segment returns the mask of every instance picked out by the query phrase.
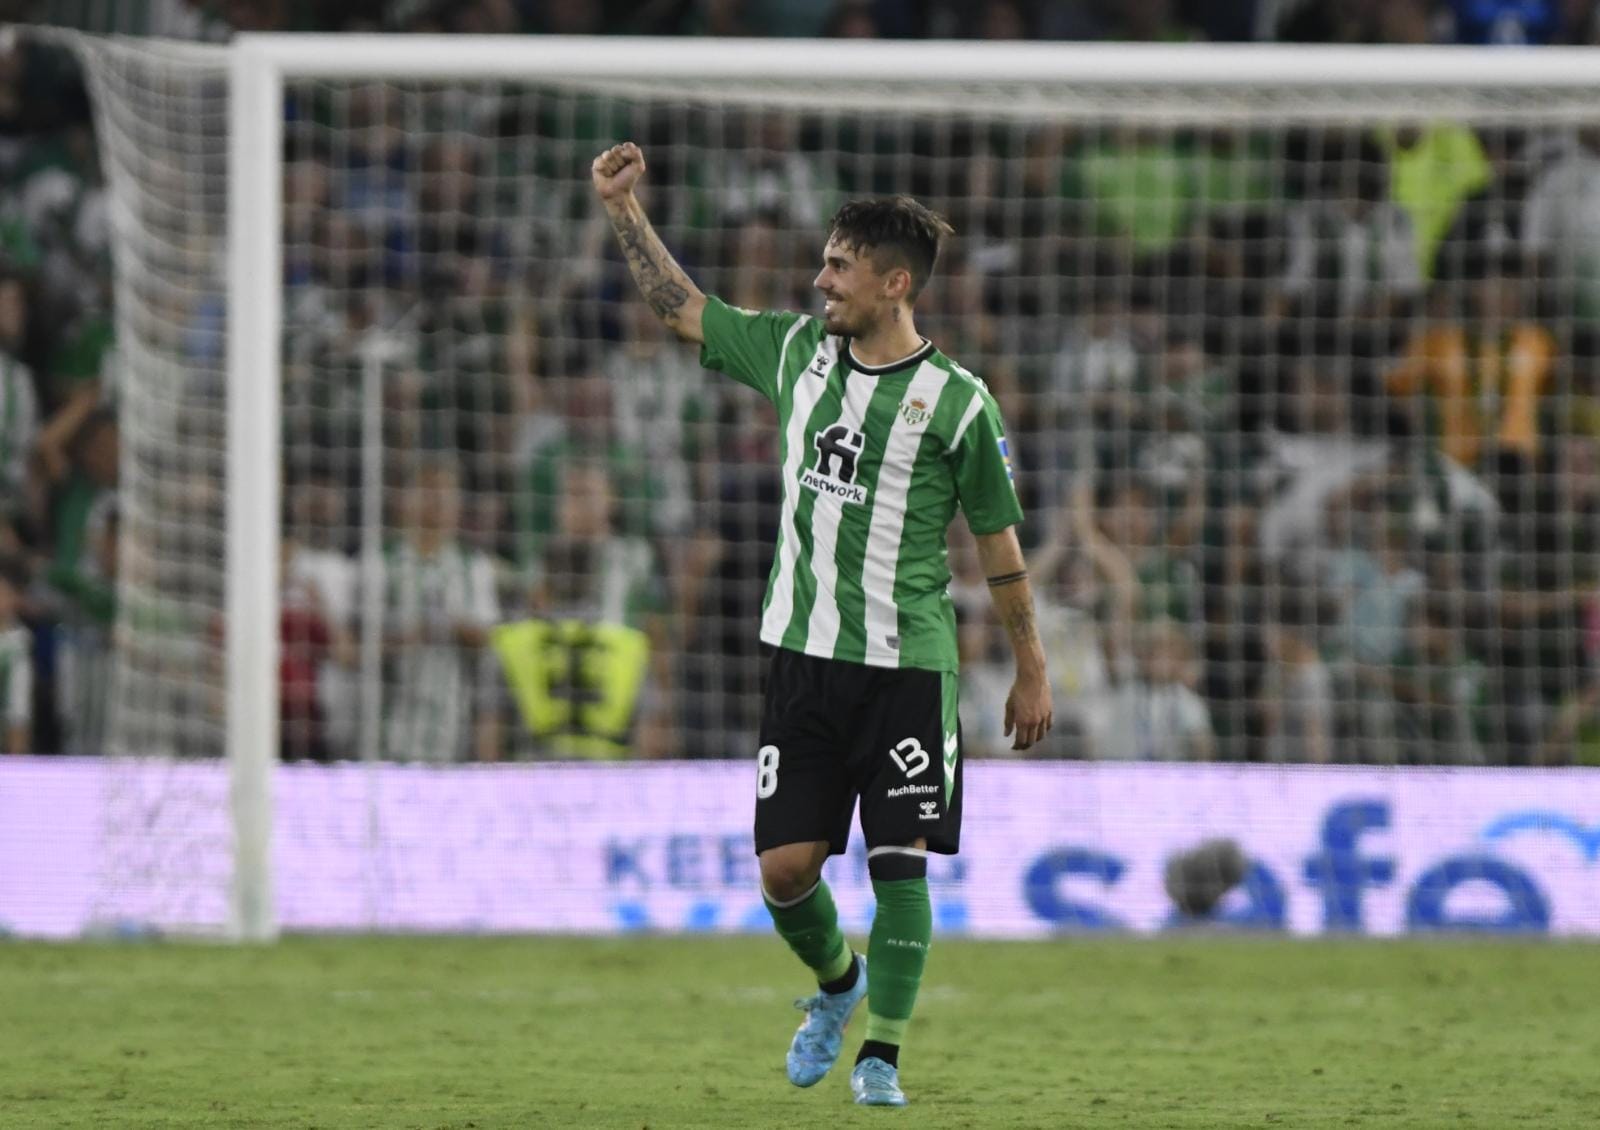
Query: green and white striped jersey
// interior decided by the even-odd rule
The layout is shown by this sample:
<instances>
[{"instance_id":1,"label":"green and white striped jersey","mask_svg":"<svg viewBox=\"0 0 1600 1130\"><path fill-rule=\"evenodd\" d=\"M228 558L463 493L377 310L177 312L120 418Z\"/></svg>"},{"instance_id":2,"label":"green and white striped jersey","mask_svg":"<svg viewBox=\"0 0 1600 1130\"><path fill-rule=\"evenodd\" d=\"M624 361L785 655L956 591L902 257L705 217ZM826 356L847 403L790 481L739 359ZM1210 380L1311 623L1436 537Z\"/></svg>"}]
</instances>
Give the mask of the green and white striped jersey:
<instances>
[{"instance_id":1,"label":"green and white striped jersey","mask_svg":"<svg viewBox=\"0 0 1600 1130\"><path fill-rule=\"evenodd\" d=\"M880 666L953 671L958 667L955 613L948 589L946 529L960 507L975 534L994 533L1022 521L999 410L983 382L928 344L891 366L866 366L852 360L847 340L826 334L824 323L803 314L743 311L711 297L704 311L701 363L756 389L774 403L778 412L783 503L779 539L766 597L760 638L770 644L816 656Z\"/></svg>"}]
</instances>

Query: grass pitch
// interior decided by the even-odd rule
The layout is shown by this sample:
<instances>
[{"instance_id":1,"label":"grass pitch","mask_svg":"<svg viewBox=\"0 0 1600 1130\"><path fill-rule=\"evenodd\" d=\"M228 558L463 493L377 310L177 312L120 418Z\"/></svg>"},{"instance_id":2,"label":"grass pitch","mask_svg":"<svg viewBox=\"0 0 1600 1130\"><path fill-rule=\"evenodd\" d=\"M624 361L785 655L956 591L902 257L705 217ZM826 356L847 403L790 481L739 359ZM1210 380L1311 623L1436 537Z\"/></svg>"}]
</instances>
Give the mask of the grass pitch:
<instances>
[{"instance_id":1,"label":"grass pitch","mask_svg":"<svg viewBox=\"0 0 1600 1130\"><path fill-rule=\"evenodd\" d=\"M910 1110L862 1110L849 1105L846 1065L865 1023L858 1014L843 1063L818 1086L801 1092L784 1081L782 1058L807 981L775 938L495 939L344 938L290 940L270 948L151 945L0 945L0 1125L7 1127L419 1127L792 1128L902 1125L923 1130L948 1128L1175 1127L1580 1127L1600 1119L1600 1011L1593 1007L1600 949L1559 944L1312 942L1269 940L1064 941L1037 945L937 941L902 1069Z\"/></svg>"}]
</instances>

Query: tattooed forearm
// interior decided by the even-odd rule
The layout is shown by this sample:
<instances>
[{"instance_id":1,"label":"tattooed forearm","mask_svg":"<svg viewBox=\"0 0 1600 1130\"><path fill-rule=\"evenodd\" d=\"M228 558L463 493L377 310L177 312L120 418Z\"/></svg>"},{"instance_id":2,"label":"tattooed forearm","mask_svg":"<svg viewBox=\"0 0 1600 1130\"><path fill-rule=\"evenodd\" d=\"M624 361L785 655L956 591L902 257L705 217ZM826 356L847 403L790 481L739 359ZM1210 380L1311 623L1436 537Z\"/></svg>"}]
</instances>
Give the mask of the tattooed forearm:
<instances>
[{"instance_id":1,"label":"tattooed forearm","mask_svg":"<svg viewBox=\"0 0 1600 1130\"><path fill-rule=\"evenodd\" d=\"M1002 601L1001 619L1013 646L1019 648L1030 646L1038 641L1037 624L1034 610L1031 599L1017 599L1014 595Z\"/></svg>"},{"instance_id":2,"label":"tattooed forearm","mask_svg":"<svg viewBox=\"0 0 1600 1130\"><path fill-rule=\"evenodd\" d=\"M646 293L646 299L652 310L659 318L670 319L688 300L689 296L686 290L675 283L665 282Z\"/></svg>"},{"instance_id":3,"label":"tattooed forearm","mask_svg":"<svg viewBox=\"0 0 1600 1130\"><path fill-rule=\"evenodd\" d=\"M675 323L683 309L699 292L687 275L671 256L640 209L613 209L609 215L631 273L651 310L672 328L678 328Z\"/></svg>"},{"instance_id":4,"label":"tattooed forearm","mask_svg":"<svg viewBox=\"0 0 1600 1130\"><path fill-rule=\"evenodd\" d=\"M1019 673L1042 674L1045 664L1043 644L1039 634L1030 585L1024 577L1008 584L990 589L998 617L1006 632L1016 660Z\"/></svg>"},{"instance_id":5,"label":"tattooed forearm","mask_svg":"<svg viewBox=\"0 0 1600 1130\"><path fill-rule=\"evenodd\" d=\"M1013 527L998 532L977 536L978 552L998 618L1005 628L1017 660L1019 674L1027 673L1042 675L1045 665L1044 650L1038 631L1026 564Z\"/></svg>"}]
</instances>

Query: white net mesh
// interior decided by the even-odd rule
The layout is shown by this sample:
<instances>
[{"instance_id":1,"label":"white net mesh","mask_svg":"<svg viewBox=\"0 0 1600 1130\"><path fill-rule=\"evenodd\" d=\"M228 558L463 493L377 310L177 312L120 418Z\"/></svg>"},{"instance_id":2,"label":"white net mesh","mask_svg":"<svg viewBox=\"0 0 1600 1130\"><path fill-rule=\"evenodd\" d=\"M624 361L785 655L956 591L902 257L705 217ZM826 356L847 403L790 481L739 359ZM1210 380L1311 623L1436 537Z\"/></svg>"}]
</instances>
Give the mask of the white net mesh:
<instances>
[{"instance_id":1,"label":"white net mesh","mask_svg":"<svg viewBox=\"0 0 1600 1130\"><path fill-rule=\"evenodd\" d=\"M115 751L142 755L217 756L221 751L221 624L224 461L227 67L221 55L175 47L98 44L88 69L112 199L118 349L116 415L121 450L116 548L119 625L108 742Z\"/></svg>"},{"instance_id":2,"label":"white net mesh","mask_svg":"<svg viewBox=\"0 0 1600 1130\"><path fill-rule=\"evenodd\" d=\"M768 413L664 336L637 300L591 199L586 162L614 138L639 138L651 160L647 199L664 237L706 289L747 307L810 308L809 268L830 211L851 194L911 192L949 214L960 233L923 305L924 329L995 388L1015 437L1042 606L1056 633L1058 693L1068 725L1047 752L1066 756L1500 763L1571 757L1593 658L1593 229L1585 100L1572 92L1426 89L1377 97L1332 90L1001 88L922 92L929 107L823 108L799 89L629 84L626 97L560 84L294 81L288 87L284 164L286 557L284 755L445 761L572 755L743 756L751 748L760 665L753 637L776 514ZM123 588L129 602L118 733L129 749L217 753L223 92L203 65L115 49L97 69L104 141L117 188L126 369ZM996 748L1002 651L960 551L955 580L967 614L969 726L976 746ZM388 607L363 654L360 595L377 587ZM535 625L575 620L627 630L562 639ZM362 414L365 379L381 387L381 414Z\"/></svg>"},{"instance_id":3,"label":"white net mesh","mask_svg":"<svg viewBox=\"0 0 1600 1130\"><path fill-rule=\"evenodd\" d=\"M222 514L224 453L227 70L223 56L176 47L82 42L110 192L115 276L117 350L100 427L79 438L80 460L109 459L117 489L89 499L91 552L116 591L114 626L109 632L72 635L58 695L73 753L114 753L100 780L93 883L78 914L94 930L159 923L168 928L215 930L226 921L232 835L226 819L226 780L173 759L217 757L222 751ZM59 815L65 828L80 797L64 790Z\"/></svg>"},{"instance_id":4,"label":"white net mesh","mask_svg":"<svg viewBox=\"0 0 1600 1130\"><path fill-rule=\"evenodd\" d=\"M918 328L989 383L1007 420L1028 522L1023 529L1055 683L1058 726L1037 757L1518 765L1600 760L1600 550L1599 149L1592 91L1023 88L992 84L823 95L801 87L633 82L619 94L578 83L290 81L283 151L283 758L418 761L748 757L754 749L762 662L755 636L780 500L770 408L668 339L636 297L587 182L590 158L615 139L638 139L650 162L645 201L665 240L704 289L745 308L813 308L809 284L831 210L852 195L910 192L949 215L959 233L918 310ZM217 56L100 44L90 50L100 133L116 204L123 484L113 750L191 758L221 753L225 89ZM960 521L950 559L962 618L963 712L968 753L998 756L1010 660ZM371 923L410 921L392 906L407 880L365 877ZM183 798L143 785L138 819L182 818ZM348 833L390 877L384 829ZM193 865L172 843L132 871ZM1126 809L1090 800L1094 821L1126 825ZM1260 817L1243 792L1228 810Z\"/></svg>"}]
</instances>

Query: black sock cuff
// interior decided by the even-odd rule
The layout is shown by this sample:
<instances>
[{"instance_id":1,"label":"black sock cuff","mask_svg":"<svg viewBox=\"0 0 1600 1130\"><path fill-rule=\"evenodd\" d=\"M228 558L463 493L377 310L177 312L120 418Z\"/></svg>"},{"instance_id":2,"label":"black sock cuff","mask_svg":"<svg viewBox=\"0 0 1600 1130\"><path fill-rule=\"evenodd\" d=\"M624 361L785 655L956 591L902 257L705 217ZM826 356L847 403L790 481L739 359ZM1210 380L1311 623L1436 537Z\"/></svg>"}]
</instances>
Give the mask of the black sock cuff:
<instances>
[{"instance_id":1,"label":"black sock cuff","mask_svg":"<svg viewBox=\"0 0 1600 1130\"><path fill-rule=\"evenodd\" d=\"M859 955L852 953L849 969L840 977L833 981L823 982L819 985L822 991L831 994L837 994L849 991L854 988L859 979L861 966Z\"/></svg>"},{"instance_id":2,"label":"black sock cuff","mask_svg":"<svg viewBox=\"0 0 1600 1130\"><path fill-rule=\"evenodd\" d=\"M899 1045L872 1040L868 1040L863 1043L855 1062L859 1063L866 1058L878 1058L894 1067L898 1068L898 1059Z\"/></svg>"}]
</instances>

